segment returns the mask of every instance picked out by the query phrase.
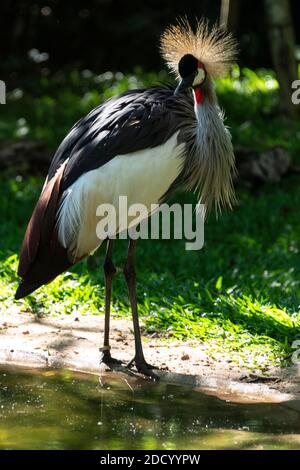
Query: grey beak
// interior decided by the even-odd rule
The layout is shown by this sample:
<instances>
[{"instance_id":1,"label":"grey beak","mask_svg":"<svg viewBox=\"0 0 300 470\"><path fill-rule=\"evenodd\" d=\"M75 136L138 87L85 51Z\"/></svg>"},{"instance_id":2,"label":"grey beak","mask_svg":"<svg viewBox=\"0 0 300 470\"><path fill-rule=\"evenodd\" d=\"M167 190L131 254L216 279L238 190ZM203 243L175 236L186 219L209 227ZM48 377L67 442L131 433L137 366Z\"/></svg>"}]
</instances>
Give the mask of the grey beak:
<instances>
[{"instance_id":1,"label":"grey beak","mask_svg":"<svg viewBox=\"0 0 300 470\"><path fill-rule=\"evenodd\" d=\"M182 78L175 90L173 95L177 95L183 92L187 89L192 86L195 76L195 74L192 74L187 77L183 78Z\"/></svg>"}]
</instances>

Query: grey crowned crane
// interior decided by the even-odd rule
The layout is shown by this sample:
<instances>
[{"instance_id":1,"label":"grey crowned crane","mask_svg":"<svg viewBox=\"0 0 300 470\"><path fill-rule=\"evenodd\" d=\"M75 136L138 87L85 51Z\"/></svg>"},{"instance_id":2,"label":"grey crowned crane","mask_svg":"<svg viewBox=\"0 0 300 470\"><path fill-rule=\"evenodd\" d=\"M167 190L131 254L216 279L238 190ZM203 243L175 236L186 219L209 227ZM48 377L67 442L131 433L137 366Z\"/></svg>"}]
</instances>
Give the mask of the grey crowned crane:
<instances>
[{"instance_id":1,"label":"grey crowned crane","mask_svg":"<svg viewBox=\"0 0 300 470\"><path fill-rule=\"evenodd\" d=\"M71 266L94 252L104 240L99 240L96 234L96 226L100 219L95 214L98 206L105 203L114 205L120 196L127 196L129 206L138 202L148 207L164 200L172 190L180 185L199 193L199 199L208 209L213 207L231 206L234 195L232 180L234 169L234 157L230 134L224 124L213 85L213 78L225 73L235 58L236 50L233 38L215 25L210 32L206 20L199 21L196 31L192 29L186 20L179 20L178 24L168 27L161 37L161 52L172 71L176 73L179 80L177 87L163 86L128 91L101 104L74 125L57 150L52 161L45 184L28 225L22 245L18 273L22 279L16 293L16 300L24 297L50 281ZM130 365L134 364L138 371L150 377L155 377L152 367L145 361L140 334L136 296L136 280L134 268L135 241L131 239L129 243L128 254L124 269L132 312L135 342L135 355ZM102 361L110 365L115 360L110 356L109 329L112 281L116 270L112 261L113 240L108 238L104 267L106 292L105 297L105 325Z\"/></svg>"}]
</instances>

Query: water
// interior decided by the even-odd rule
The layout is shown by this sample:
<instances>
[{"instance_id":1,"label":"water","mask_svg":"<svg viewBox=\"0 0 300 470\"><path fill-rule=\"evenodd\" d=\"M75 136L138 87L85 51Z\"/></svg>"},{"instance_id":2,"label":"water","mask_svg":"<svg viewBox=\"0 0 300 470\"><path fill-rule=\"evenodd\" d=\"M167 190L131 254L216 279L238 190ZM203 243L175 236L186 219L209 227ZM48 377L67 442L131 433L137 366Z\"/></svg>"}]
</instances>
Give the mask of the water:
<instances>
[{"instance_id":1,"label":"water","mask_svg":"<svg viewBox=\"0 0 300 470\"><path fill-rule=\"evenodd\" d=\"M163 384L155 384L135 379L129 381L119 377L102 378L64 371L55 371L29 372L1 369L0 374L0 449L100 449L104 450L123 449L300 449L300 413L281 404L238 404L227 402L203 394L185 387Z\"/></svg>"}]
</instances>

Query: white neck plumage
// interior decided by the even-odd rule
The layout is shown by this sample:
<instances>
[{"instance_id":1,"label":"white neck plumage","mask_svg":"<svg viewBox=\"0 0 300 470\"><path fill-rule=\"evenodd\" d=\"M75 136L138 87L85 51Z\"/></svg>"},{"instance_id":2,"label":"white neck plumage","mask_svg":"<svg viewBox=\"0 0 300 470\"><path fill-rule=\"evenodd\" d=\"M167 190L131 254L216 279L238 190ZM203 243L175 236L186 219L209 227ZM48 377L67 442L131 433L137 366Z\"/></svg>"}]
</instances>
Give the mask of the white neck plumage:
<instances>
[{"instance_id":1,"label":"white neck plumage","mask_svg":"<svg viewBox=\"0 0 300 470\"><path fill-rule=\"evenodd\" d=\"M231 207L234 200L234 192L232 178L235 171L235 162L230 134L227 128L224 124L224 116L218 105L217 98L214 91L212 82L208 78L201 88L194 88L194 108L197 119L197 125L194 131L194 144L190 159L190 164L192 169L188 181L189 186L199 193L199 203L205 204L206 208L209 209L214 205L218 211L224 206Z\"/></svg>"}]
</instances>

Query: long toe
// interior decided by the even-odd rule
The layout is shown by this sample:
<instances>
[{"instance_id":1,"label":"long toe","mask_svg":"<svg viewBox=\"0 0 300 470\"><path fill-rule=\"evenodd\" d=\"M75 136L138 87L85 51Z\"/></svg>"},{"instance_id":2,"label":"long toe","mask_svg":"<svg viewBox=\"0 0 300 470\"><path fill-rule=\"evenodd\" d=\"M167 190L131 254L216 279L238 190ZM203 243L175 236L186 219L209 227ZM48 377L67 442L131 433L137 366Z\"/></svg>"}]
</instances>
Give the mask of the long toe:
<instances>
[{"instance_id":1,"label":"long toe","mask_svg":"<svg viewBox=\"0 0 300 470\"><path fill-rule=\"evenodd\" d=\"M160 377L158 376L160 375L156 374L157 373L152 371L154 370L147 368L149 367L140 366L136 366L136 367L138 371L139 372L147 377L148 377L156 382L158 382Z\"/></svg>"},{"instance_id":2,"label":"long toe","mask_svg":"<svg viewBox=\"0 0 300 470\"><path fill-rule=\"evenodd\" d=\"M128 363L127 368L131 368L134 364L137 370L137 371L150 378L156 381L160 380L158 374L153 371L153 369L157 369L156 367L149 364L143 359L140 359L135 357Z\"/></svg>"},{"instance_id":3,"label":"long toe","mask_svg":"<svg viewBox=\"0 0 300 470\"><path fill-rule=\"evenodd\" d=\"M136 364L136 367L137 371L141 373L147 377L155 381L159 381L160 378L158 374L154 372L152 368L149 368L147 363L142 363L144 364Z\"/></svg>"},{"instance_id":4,"label":"long toe","mask_svg":"<svg viewBox=\"0 0 300 470\"><path fill-rule=\"evenodd\" d=\"M130 369L131 367L135 365L137 368L137 363L141 365L143 367L145 367L151 370L154 369L158 369L157 367L152 365L148 363L144 360L138 360L134 357L127 363L126 367Z\"/></svg>"}]
</instances>

